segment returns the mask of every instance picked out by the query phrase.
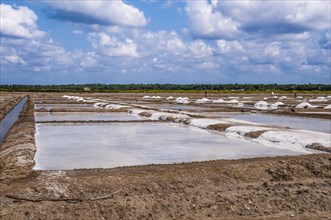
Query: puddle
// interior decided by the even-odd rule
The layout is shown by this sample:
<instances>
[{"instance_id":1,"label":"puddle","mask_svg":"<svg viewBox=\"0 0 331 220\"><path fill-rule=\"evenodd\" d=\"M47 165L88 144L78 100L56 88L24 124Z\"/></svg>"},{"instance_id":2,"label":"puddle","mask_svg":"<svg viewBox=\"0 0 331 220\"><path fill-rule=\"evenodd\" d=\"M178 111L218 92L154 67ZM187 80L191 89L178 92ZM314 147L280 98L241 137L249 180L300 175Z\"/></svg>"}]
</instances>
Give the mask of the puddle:
<instances>
[{"instance_id":1,"label":"puddle","mask_svg":"<svg viewBox=\"0 0 331 220\"><path fill-rule=\"evenodd\" d=\"M13 125L17 120L20 113L23 107L27 100L27 97L24 97L13 109L13 110L6 115L5 118L2 119L0 123L0 144L3 141L7 133Z\"/></svg>"},{"instance_id":2,"label":"puddle","mask_svg":"<svg viewBox=\"0 0 331 220\"><path fill-rule=\"evenodd\" d=\"M142 120L142 118L138 116L124 112L70 112L54 112L50 113L46 112L36 112L35 114L36 122L55 121L90 121L88 120L95 121L121 121L138 120Z\"/></svg>"},{"instance_id":3,"label":"puddle","mask_svg":"<svg viewBox=\"0 0 331 220\"><path fill-rule=\"evenodd\" d=\"M215 115L223 117L231 117L231 118L243 120L255 123L265 124L270 125L274 125L284 127L288 127L292 128L309 130L327 133L331 134L331 120L319 119L304 118L300 118L285 116L278 116L258 114L235 114L217 113L219 114L215 114Z\"/></svg>"},{"instance_id":4,"label":"puddle","mask_svg":"<svg viewBox=\"0 0 331 220\"><path fill-rule=\"evenodd\" d=\"M36 165L33 169L40 170L73 169L78 168L109 168L121 166L152 164L167 164L184 162L199 161L218 159L234 159L264 156L291 155L303 154L300 152L269 147L242 139L231 139L221 134L177 124L127 124L115 123L98 125L93 124L87 125L72 125L68 126L62 125L37 124L37 132L36 137L37 151L35 157Z\"/></svg>"},{"instance_id":5,"label":"puddle","mask_svg":"<svg viewBox=\"0 0 331 220\"><path fill-rule=\"evenodd\" d=\"M36 104L35 107L35 109L40 109L44 108L45 109L50 110L54 108L80 108L78 109L85 108L96 108L92 105L90 104Z\"/></svg>"}]
</instances>

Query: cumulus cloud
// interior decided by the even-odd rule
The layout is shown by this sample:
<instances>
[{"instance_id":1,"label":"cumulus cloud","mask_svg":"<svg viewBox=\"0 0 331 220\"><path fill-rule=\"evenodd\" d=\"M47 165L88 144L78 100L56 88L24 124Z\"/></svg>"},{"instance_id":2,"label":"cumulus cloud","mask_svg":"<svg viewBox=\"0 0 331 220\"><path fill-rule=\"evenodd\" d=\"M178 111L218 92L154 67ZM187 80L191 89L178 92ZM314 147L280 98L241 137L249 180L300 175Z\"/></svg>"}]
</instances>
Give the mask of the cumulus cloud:
<instances>
[{"instance_id":1,"label":"cumulus cloud","mask_svg":"<svg viewBox=\"0 0 331 220\"><path fill-rule=\"evenodd\" d=\"M142 27L147 24L147 20L145 17L143 12L133 6L126 3L120 0L116 1L111 1L96 0L92 1L47 1L45 2L55 9L55 12L50 16L62 20L68 20L73 22L89 24L110 25L114 25L134 27Z\"/></svg>"},{"instance_id":2,"label":"cumulus cloud","mask_svg":"<svg viewBox=\"0 0 331 220\"><path fill-rule=\"evenodd\" d=\"M256 1L252 0L236 1L228 1L214 0L210 3L206 0L204 1L188 1L186 9L191 26L192 31L197 37L208 38L240 38L254 34L270 35L281 34L303 34L301 33L317 30L326 30L330 28L330 1Z\"/></svg>"},{"instance_id":3,"label":"cumulus cloud","mask_svg":"<svg viewBox=\"0 0 331 220\"><path fill-rule=\"evenodd\" d=\"M9 62L13 64L22 64L24 65L26 63L22 58L15 54L7 56L4 56L4 60Z\"/></svg>"},{"instance_id":4,"label":"cumulus cloud","mask_svg":"<svg viewBox=\"0 0 331 220\"><path fill-rule=\"evenodd\" d=\"M229 17L224 17L220 11L215 10L215 7L207 1L188 1L187 4L186 11L189 18L193 34L199 37L210 38L217 38L222 37L226 38L235 36L239 33L238 28L238 23L233 20Z\"/></svg>"},{"instance_id":5,"label":"cumulus cloud","mask_svg":"<svg viewBox=\"0 0 331 220\"><path fill-rule=\"evenodd\" d=\"M112 57L112 56L117 57L139 57L139 55L137 51L137 44L134 43L131 39L127 38L126 38L122 41L113 36L111 36L104 32L96 33L93 32L88 34L88 38L92 43L93 48L97 49L99 51L104 55Z\"/></svg>"},{"instance_id":6,"label":"cumulus cloud","mask_svg":"<svg viewBox=\"0 0 331 220\"><path fill-rule=\"evenodd\" d=\"M31 10L27 7L23 6L17 7L12 7L11 5L1 4L1 11L0 15L1 25L0 32L2 36L21 38L28 38L30 39L35 38L39 38L43 37L47 34L39 30L36 23L38 19L37 15Z\"/></svg>"}]
</instances>

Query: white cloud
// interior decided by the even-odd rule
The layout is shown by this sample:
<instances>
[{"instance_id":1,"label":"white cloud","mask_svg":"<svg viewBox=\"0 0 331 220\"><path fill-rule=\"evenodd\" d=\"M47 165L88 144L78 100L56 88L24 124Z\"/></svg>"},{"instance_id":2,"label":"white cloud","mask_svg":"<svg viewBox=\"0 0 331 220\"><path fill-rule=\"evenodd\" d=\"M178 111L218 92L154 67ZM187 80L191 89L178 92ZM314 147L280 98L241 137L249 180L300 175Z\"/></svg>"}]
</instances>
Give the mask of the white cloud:
<instances>
[{"instance_id":1,"label":"white cloud","mask_svg":"<svg viewBox=\"0 0 331 220\"><path fill-rule=\"evenodd\" d=\"M16 8L11 6L12 5L1 4L1 14L0 12L1 20L1 24L0 33L5 36L23 38L39 38L43 37L47 34L39 30L36 23L38 19L37 15L31 10L28 7L22 6Z\"/></svg>"},{"instance_id":2,"label":"white cloud","mask_svg":"<svg viewBox=\"0 0 331 220\"><path fill-rule=\"evenodd\" d=\"M203 58L212 56L213 52L213 51L212 47L204 42L205 41L200 40L196 40L190 43L189 44L189 50L191 54L192 55L197 58Z\"/></svg>"},{"instance_id":3,"label":"white cloud","mask_svg":"<svg viewBox=\"0 0 331 220\"><path fill-rule=\"evenodd\" d=\"M195 36L203 38L236 38L236 39L255 34L271 35L280 34L285 34L292 35L305 33L302 37L307 37L308 32L316 30L326 30L330 28L330 13L331 1L257 1L253 0L233 1L212 0L209 4L207 0L203 1L187 1L186 11L190 22L192 31Z\"/></svg>"},{"instance_id":4,"label":"white cloud","mask_svg":"<svg viewBox=\"0 0 331 220\"><path fill-rule=\"evenodd\" d=\"M94 67L98 65L98 61L99 57L95 52L88 52L85 57L81 62L80 65L84 68Z\"/></svg>"},{"instance_id":5,"label":"white cloud","mask_svg":"<svg viewBox=\"0 0 331 220\"><path fill-rule=\"evenodd\" d=\"M93 1L46 1L47 5L48 4L59 11L55 14L55 18L70 20L74 22L78 22L92 24L128 26L133 27L142 27L147 24L147 20L145 17L143 12L131 5L129 5L120 0L116 1L111 1L95 0Z\"/></svg>"},{"instance_id":6,"label":"white cloud","mask_svg":"<svg viewBox=\"0 0 331 220\"><path fill-rule=\"evenodd\" d=\"M122 41L118 40L116 37L108 35L108 34L104 32L99 32L101 33L89 33L88 35L88 39L92 42L92 46L102 54L107 56L122 57L139 57L139 55L137 51L137 44L132 41L131 39L127 38L126 38Z\"/></svg>"},{"instance_id":7,"label":"white cloud","mask_svg":"<svg viewBox=\"0 0 331 220\"><path fill-rule=\"evenodd\" d=\"M5 60L13 64L20 64L24 65L26 62L20 57L15 54L7 56L4 56L4 60Z\"/></svg>"},{"instance_id":8,"label":"white cloud","mask_svg":"<svg viewBox=\"0 0 331 220\"><path fill-rule=\"evenodd\" d=\"M217 40L216 43L217 47L217 51L223 53L232 53L245 52L245 49L241 43L237 41L231 41L221 40Z\"/></svg>"},{"instance_id":9,"label":"white cloud","mask_svg":"<svg viewBox=\"0 0 331 220\"><path fill-rule=\"evenodd\" d=\"M207 0L203 1L188 1L187 4L186 11L189 18L193 34L194 34L200 37L215 38L226 37L224 38L232 37L235 35L239 34L238 28L238 24L230 18L224 17L220 11L216 11L213 5L209 4Z\"/></svg>"}]
</instances>

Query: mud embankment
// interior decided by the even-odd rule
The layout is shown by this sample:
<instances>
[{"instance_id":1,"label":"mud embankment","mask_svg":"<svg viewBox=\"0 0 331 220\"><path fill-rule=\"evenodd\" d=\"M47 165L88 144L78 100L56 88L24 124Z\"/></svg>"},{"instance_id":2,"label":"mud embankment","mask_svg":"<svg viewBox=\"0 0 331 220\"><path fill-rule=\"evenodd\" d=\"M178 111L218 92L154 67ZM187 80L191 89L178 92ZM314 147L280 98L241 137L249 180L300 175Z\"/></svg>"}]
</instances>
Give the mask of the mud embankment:
<instances>
[{"instance_id":1,"label":"mud embankment","mask_svg":"<svg viewBox=\"0 0 331 220\"><path fill-rule=\"evenodd\" d=\"M14 97L7 98L4 95L5 100L1 101L0 108L0 120L1 120L17 105L24 97L24 95L18 95L20 96L15 95L11 95Z\"/></svg>"},{"instance_id":2,"label":"mud embankment","mask_svg":"<svg viewBox=\"0 0 331 220\"><path fill-rule=\"evenodd\" d=\"M15 179L24 178L30 174L34 165L34 160L33 160L36 149L35 142L35 129L34 108L34 104L31 98L28 95L28 99L21 112L19 118L12 128L8 132L6 137L3 142L0 146L0 182L9 182Z\"/></svg>"}]
</instances>

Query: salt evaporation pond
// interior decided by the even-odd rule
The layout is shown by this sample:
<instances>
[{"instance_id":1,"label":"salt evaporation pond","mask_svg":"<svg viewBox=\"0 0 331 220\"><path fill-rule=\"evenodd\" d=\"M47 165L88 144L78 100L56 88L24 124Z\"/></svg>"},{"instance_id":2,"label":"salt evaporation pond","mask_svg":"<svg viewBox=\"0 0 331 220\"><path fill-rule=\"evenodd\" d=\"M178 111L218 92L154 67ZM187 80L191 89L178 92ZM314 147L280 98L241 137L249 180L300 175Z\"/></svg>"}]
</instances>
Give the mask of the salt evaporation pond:
<instances>
[{"instance_id":1,"label":"salt evaporation pond","mask_svg":"<svg viewBox=\"0 0 331 220\"><path fill-rule=\"evenodd\" d=\"M94 121L98 120L102 121L125 121L138 120L142 120L142 118L138 116L124 112L54 112L50 113L44 112L36 112L35 114L35 118L37 122L54 121Z\"/></svg>"},{"instance_id":2,"label":"salt evaporation pond","mask_svg":"<svg viewBox=\"0 0 331 220\"><path fill-rule=\"evenodd\" d=\"M36 166L33 169L40 170L73 169L78 168L109 168L121 166L153 164L162 164L221 159L235 159L265 156L292 155L304 154L299 152L270 147L240 139L231 139L219 133L212 133L208 131L187 126L175 124L125 123L113 123L115 124L63 125L37 124L37 132L36 137L37 151L35 157Z\"/></svg>"},{"instance_id":3,"label":"salt evaporation pond","mask_svg":"<svg viewBox=\"0 0 331 220\"><path fill-rule=\"evenodd\" d=\"M284 127L288 127L292 128L308 130L322 132L331 134L331 120L323 119L301 118L285 116L278 116L258 114L233 114L219 113L218 116L225 117L231 117L231 118L243 120L248 121L255 123L265 124L270 125L274 125Z\"/></svg>"},{"instance_id":4,"label":"salt evaporation pond","mask_svg":"<svg viewBox=\"0 0 331 220\"><path fill-rule=\"evenodd\" d=\"M45 109L50 110L54 108L80 108L78 109L86 108L90 109L92 108L96 108L93 105L89 104L36 104L35 107L35 109L40 109L44 108Z\"/></svg>"}]
</instances>

